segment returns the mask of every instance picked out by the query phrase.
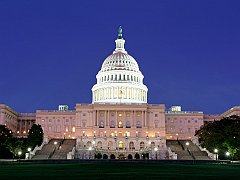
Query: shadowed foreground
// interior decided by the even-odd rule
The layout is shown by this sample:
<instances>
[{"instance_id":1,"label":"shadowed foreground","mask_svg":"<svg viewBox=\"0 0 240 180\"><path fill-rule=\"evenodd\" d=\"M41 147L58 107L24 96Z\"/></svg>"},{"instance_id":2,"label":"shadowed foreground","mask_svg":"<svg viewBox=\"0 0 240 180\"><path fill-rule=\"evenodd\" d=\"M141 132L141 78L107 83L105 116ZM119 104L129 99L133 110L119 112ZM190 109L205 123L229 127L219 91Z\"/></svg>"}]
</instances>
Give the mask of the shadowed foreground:
<instances>
[{"instance_id":1,"label":"shadowed foreground","mask_svg":"<svg viewBox=\"0 0 240 180\"><path fill-rule=\"evenodd\" d=\"M58 180L65 179L114 179L112 180L120 179L165 179L213 179L240 178L240 164L196 164L152 163L137 162L133 163L129 162L113 163L109 162L93 163L95 162L83 163L66 163L62 164L52 163L31 163L15 162L13 163L0 164L0 176L1 180L6 179L35 179L43 179L41 180L52 179Z\"/></svg>"}]
</instances>

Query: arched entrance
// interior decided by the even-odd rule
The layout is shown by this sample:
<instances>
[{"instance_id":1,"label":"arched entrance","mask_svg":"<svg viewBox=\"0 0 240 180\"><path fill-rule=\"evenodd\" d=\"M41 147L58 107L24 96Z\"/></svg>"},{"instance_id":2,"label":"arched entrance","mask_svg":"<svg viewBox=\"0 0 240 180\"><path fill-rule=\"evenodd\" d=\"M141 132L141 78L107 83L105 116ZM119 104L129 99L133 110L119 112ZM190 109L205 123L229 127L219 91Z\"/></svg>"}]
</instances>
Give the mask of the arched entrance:
<instances>
[{"instance_id":1,"label":"arched entrance","mask_svg":"<svg viewBox=\"0 0 240 180\"><path fill-rule=\"evenodd\" d=\"M104 154L103 157L103 159L108 159L108 155Z\"/></svg>"},{"instance_id":2,"label":"arched entrance","mask_svg":"<svg viewBox=\"0 0 240 180\"><path fill-rule=\"evenodd\" d=\"M135 155L135 159L140 159L140 156L137 152Z\"/></svg>"},{"instance_id":3,"label":"arched entrance","mask_svg":"<svg viewBox=\"0 0 240 180\"><path fill-rule=\"evenodd\" d=\"M111 154L110 157L110 159L115 159L116 158L114 154Z\"/></svg>"},{"instance_id":4,"label":"arched entrance","mask_svg":"<svg viewBox=\"0 0 240 180\"><path fill-rule=\"evenodd\" d=\"M120 154L118 158L119 159L124 160L122 159L126 159L125 158L124 154Z\"/></svg>"},{"instance_id":5,"label":"arched entrance","mask_svg":"<svg viewBox=\"0 0 240 180\"><path fill-rule=\"evenodd\" d=\"M133 159L132 155L130 153L128 156L128 159Z\"/></svg>"}]
</instances>

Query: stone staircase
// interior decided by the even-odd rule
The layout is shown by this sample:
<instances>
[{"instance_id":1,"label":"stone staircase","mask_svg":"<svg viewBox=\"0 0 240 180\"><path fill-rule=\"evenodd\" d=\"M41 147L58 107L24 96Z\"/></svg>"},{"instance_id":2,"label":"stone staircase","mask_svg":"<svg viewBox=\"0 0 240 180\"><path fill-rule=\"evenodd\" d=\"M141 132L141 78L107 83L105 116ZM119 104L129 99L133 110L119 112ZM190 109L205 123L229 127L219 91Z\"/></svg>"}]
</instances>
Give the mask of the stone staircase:
<instances>
[{"instance_id":1,"label":"stone staircase","mask_svg":"<svg viewBox=\"0 0 240 180\"><path fill-rule=\"evenodd\" d=\"M40 151L36 151L36 154L31 158L34 160L54 159L67 159L67 153L69 153L73 148L76 144L76 140L74 139L51 139L47 145L46 143Z\"/></svg>"},{"instance_id":2,"label":"stone staircase","mask_svg":"<svg viewBox=\"0 0 240 180\"><path fill-rule=\"evenodd\" d=\"M187 140L167 140L167 146L170 147L171 150L177 154L178 160L210 160L206 152L200 150L198 146L192 143L191 141ZM186 145L187 141L189 144L190 145Z\"/></svg>"},{"instance_id":3,"label":"stone staircase","mask_svg":"<svg viewBox=\"0 0 240 180\"><path fill-rule=\"evenodd\" d=\"M73 148L76 144L76 140L72 139L66 139L62 141L62 142L54 152L53 155L49 158L52 159L67 159L67 152L68 154L71 150L72 151Z\"/></svg>"}]
</instances>

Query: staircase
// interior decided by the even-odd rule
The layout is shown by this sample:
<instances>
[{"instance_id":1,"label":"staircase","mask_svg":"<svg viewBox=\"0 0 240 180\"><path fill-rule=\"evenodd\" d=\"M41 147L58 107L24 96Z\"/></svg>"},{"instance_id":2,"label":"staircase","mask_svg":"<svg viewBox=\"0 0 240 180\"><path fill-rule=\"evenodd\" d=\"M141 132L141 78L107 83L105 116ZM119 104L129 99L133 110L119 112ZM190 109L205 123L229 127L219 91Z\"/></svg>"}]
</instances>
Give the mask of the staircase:
<instances>
[{"instance_id":1,"label":"staircase","mask_svg":"<svg viewBox=\"0 0 240 180\"><path fill-rule=\"evenodd\" d=\"M76 144L76 140L72 139L64 139L66 140L62 141L62 144L55 150L53 154L50 158L51 159L67 159L67 152L68 154L71 150L72 151L73 148Z\"/></svg>"},{"instance_id":2,"label":"staircase","mask_svg":"<svg viewBox=\"0 0 240 180\"><path fill-rule=\"evenodd\" d=\"M36 152L35 156L32 157L33 160L37 160L52 159L67 159L67 152L68 154L72 150L76 143L76 140L72 139L51 139L48 144L44 145L42 149Z\"/></svg>"},{"instance_id":3,"label":"staircase","mask_svg":"<svg viewBox=\"0 0 240 180\"><path fill-rule=\"evenodd\" d=\"M167 140L167 146L170 147L171 150L177 154L178 160L210 160L206 152L200 150L198 146L194 144L190 141L186 140ZM186 145L187 141L189 144L190 145Z\"/></svg>"}]
</instances>

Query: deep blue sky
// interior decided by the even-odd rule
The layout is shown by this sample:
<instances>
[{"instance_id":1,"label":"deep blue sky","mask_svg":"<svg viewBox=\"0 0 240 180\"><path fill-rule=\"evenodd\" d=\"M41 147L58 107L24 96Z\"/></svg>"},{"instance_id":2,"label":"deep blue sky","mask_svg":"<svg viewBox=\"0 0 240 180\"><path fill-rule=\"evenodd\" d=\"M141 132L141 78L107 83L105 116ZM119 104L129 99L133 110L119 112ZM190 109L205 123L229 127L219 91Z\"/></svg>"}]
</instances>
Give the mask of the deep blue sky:
<instances>
[{"instance_id":1,"label":"deep blue sky","mask_svg":"<svg viewBox=\"0 0 240 180\"><path fill-rule=\"evenodd\" d=\"M181 105L184 110L198 110L207 113L221 113L231 107L240 104L240 1L219 0L195 1L173 1L169 0L143 1L136 0L106 1L59 1L22 1L0 0L0 103L5 103L19 112L32 112L38 109L56 109L59 104L68 104L72 110L76 103L91 103L91 88L96 82L95 76L99 70L104 59L111 54L115 47L114 41L117 37L117 29L120 24L123 28L123 36L126 41L125 48L138 62L141 70L145 77L144 82L149 87L148 103L164 103L169 107L173 105Z\"/></svg>"}]
</instances>

